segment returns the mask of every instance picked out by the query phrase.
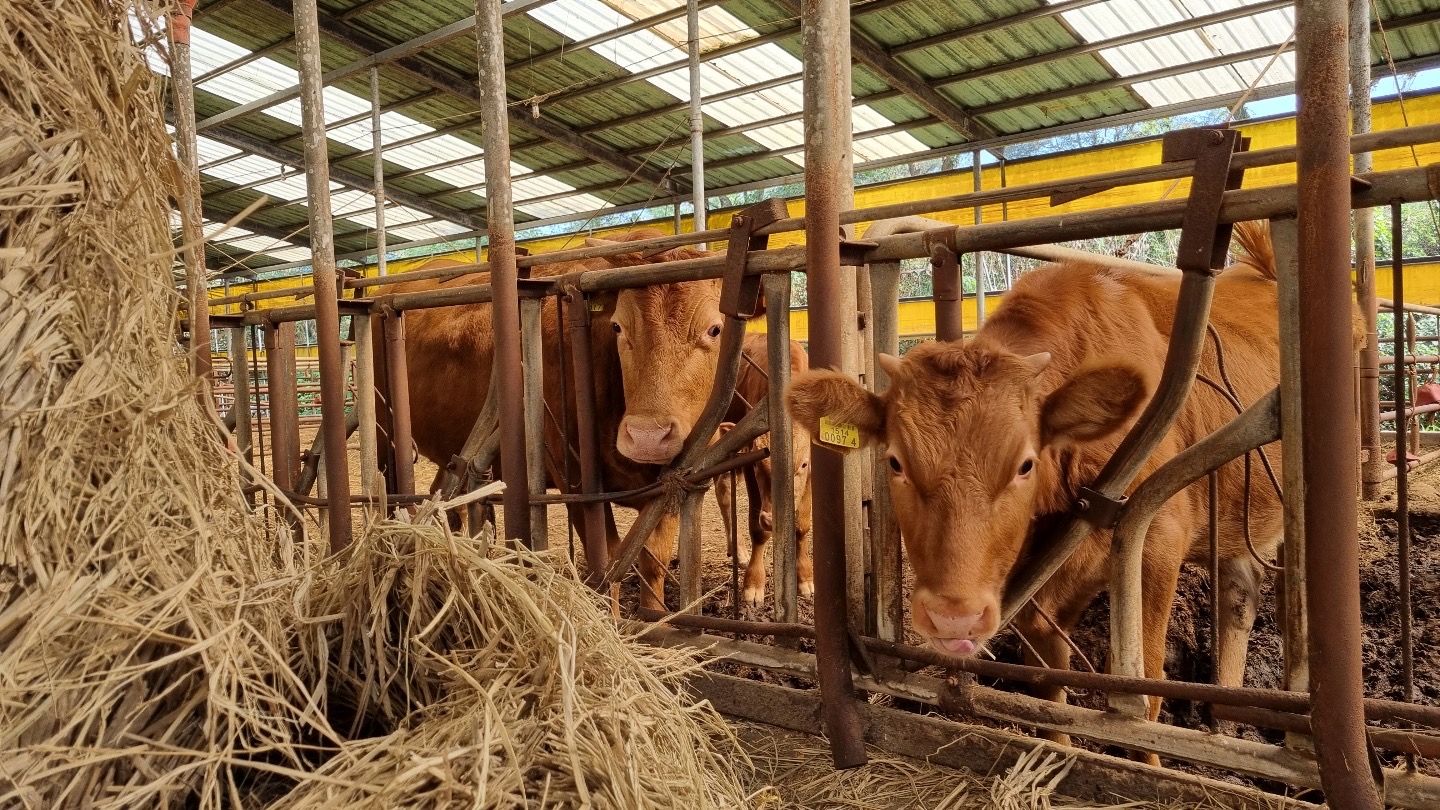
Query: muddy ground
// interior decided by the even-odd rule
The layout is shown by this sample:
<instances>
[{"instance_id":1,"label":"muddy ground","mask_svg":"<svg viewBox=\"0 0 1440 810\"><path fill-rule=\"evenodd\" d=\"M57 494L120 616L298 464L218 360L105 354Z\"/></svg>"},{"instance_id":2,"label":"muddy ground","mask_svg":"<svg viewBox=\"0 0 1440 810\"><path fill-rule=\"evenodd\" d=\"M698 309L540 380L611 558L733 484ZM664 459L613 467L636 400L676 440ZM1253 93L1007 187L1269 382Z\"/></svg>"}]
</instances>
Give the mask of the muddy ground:
<instances>
[{"instance_id":1,"label":"muddy ground","mask_svg":"<svg viewBox=\"0 0 1440 810\"><path fill-rule=\"evenodd\" d=\"M1361 576L1365 673L1368 696L1401 700L1404 696L1400 646L1398 545L1393 490L1372 509L1362 508L1360 522L1362 549ZM1411 487L1414 701L1440 705L1440 541L1440 469L1416 471ZM1170 622L1167 678L1209 683L1212 676L1208 576L1199 567L1185 569ZM713 495L707 493L703 518L705 553L703 585L710 594L701 611L708 615L771 620L773 583L769 585L765 607L736 606L730 590L732 563L720 514ZM1274 578L1267 580L1250 648L1246 676L1246 686L1279 688L1282 676L1282 657L1274 610ZM1095 668L1103 670L1108 642L1108 610L1103 596L1088 608L1072 637ZM563 507L550 507L548 529L551 547L570 549L579 566L583 567L583 551L569 528ZM1180 701L1165 702L1161 721L1198 729L1210 728L1210 719L1204 707ZM1282 786L1221 771L1169 762L1171 766L1231 782L1249 784L1280 792ZM1012 632L994 641L991 651L998 661L1022 662L1020 646ZM1279 732L1245 726L1230 726L1229 731L1249 739L1274 743L1283 739ZM794 679L747 668L731 667L732 673L795 686L804 685ZM1103 709L1103 695L1074 691L1069 699L1076 704ZM737 489L741 542L749 542L744 529L746 508L743 483ZM416 470L416 481L423 487L433 478L435 467L422 459ZM617 523L622 536L637 514L632 510L616 508ZM631 579L622 590L622 601L635 604L639 586ZM812 600L801 598L800 621L813 622ZM1418 768L1440 776L1440 762L1419 761ZM1382 751L1382 760L1388 765L1401 765L1401 757ZM678 609L674 584L666 588L670 608ZM1116 750L1078 740L1075 744L1094 750ZM921 640L907 629L908 640L916 644ZM1012 685L992 683L999 688L1018 688ZM309 430L303 440L308 447Z\"/></svg>"}]
</instances>

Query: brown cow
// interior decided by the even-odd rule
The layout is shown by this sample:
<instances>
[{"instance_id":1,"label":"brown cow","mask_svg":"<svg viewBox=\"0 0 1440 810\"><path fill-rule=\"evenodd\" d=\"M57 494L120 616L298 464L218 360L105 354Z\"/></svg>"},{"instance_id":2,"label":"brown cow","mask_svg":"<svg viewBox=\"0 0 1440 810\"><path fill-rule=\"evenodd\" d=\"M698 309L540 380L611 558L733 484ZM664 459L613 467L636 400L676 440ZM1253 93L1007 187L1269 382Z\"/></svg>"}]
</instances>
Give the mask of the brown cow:
<instances>
[{"instance_id":1,"label":"brown cow","mask_svg":"<svg viewBox=\"0 0 1440 810\"><path fill-rule=\"evenodd\" d=\"M774 531L771 458L767 457L743 469L747 495L750 549L738 545L730 551L746 569L743 594L746 602L757 605L764 601L766 575L762 551ZM813 596L813 572L809 539L811 526L810 441L804 430L796 429L792 431L792 461L795 499L794 512L794 533L797 546L796 561L799 595ZM769 392L767 335L751 333L746 336L740 373L736 385L736 395L721 427L721 435L742 418ZM730 506L732 495L728 474L715 478L715 495L725 527L726 537L730 538ZM792 375L808 370L808 358L800 344L792 339L789 352ZM768 433L757 438L748 449L763 449L771 446Z\"/></svg>"},{"instance_id":2,"label":"brown cow","mask_svg":"<svg viewBox=\"0 0 1440 810\"><path fill-rule=\"evenodd\" d=\"M633 490L654 482L661 466L675 457L703 408L716 370L722 317L718 309L720 281L706 280L649 287L592 296L592 345L595 393L604 487L611 491ZM461 450L485 400L493 355L490 305L480 304L409 312L405 319L414 442L422 454L442 467ZM559 418L568 413L572 448L576 444L574 387L570 384L562 407L560 373L570 369L568 334L564 359L560 355L555 298L546 298L542 315L545 373L547 472L553 484L565 480L560 465L568 463L568 480L579 481L574 455L563 454ZM678 523L673 517L662 520L647 544L653 555L641 555L642 604L661 609L666 566L673 555ZM705 252L683 247L653 254L638 253L535 267L533 277L558 277L569 273L706 256ZM474 273L445 281L423 280L395 286L398 293L488 282L488 273ZM639 229L612 240L585 239L590 246L664 236L658 229ZM618 541L613 515L607 506L608 538L612 549ZM427 263L424 269L459 265L448 259ZM637 499L622 505L641 508L648 500ZM571 510L583 535L583 521Z\"/></svg>"},{"instance_id":3,"label":"brown cow","mask_svg":"<svg viewBox=\"0 0 1440 810\"><path fill-rule=\"evenodd\" d=\"M886 445L895 512L915 576L911 618L914 628L942 652L971 656L998 631L1002 594L1009 576L1032 550L1037 530L1071 510L1079 488L1091 484L1151 395L1164 361L1178 293L1179 276L1148 275L1110 266L1098 257L1095 264L1065 263L1043 267L1023 276L971 342L920 344L902 359L881 357L892 384L882 397L831 371L812 371L795 379L788 398L793 415L814 436L821 416L857 426L864 441ZM1211 315L1240 402L1250 404L1277 385L1279 364L1275 269L1267 225L1248 223L1235 229L1244 257L1217 278ZM1206 485L1201 481L1179 494L1159 513L1148 534L1144 551L1144 664L1147 677L1163 678L1166 629L1181 564L1208 559ZM1261 572L1246 548L1242 464L1238 459L1219 470L1220 550L1230 586L1223 589L1220 682L1240 685ZM1069 649L1044 615L1067 631L1107 582L1110 532L1096 532L1036 595L1033 607L1017 617L1017 628L1047 665L1068 668ZM1236 417L1236 410L1212 388L1198 383L1143 475ZM1251 477L1249 530L1260 555L1273 555L1282 535L1280 502L1265 475ZM1200 374L1219 381L1214 341L1207 341ZM1041 695L1063 701L1063 691L1051 687Z\"/></svg>"}]
</instances>

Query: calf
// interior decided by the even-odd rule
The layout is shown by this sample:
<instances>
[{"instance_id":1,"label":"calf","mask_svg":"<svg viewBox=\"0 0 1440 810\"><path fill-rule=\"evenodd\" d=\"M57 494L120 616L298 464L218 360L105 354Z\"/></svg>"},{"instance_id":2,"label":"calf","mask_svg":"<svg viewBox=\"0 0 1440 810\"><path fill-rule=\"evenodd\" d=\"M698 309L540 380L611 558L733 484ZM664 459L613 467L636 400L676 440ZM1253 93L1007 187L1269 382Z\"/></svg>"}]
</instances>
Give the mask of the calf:
<instances>
[{"instance_id":1,"label":"calf","mask_svg":"<svg viewBox=\"0 0 1440 810\"><path fill-rule=\"evenodd\" d=\"M746 568L743 596L746 602L757 606L764 601L766 576L762 550L774 531L771 457L767 457L743 469L747 495L748 523L751 547L743 552L738 544L730 550ZM794 529L799 594L810 597L814 591L810 539L811 520L810 443L806 431L795 429L792 433L792 471L794 483ZM769 391L768 341L766 334L747 334L743 348L744 356L736 386L736 393L717 438L747 414ZM728 539L732 533L730 505L733 495L728 474L715 478L715 495ZM808 358L800 344L792 339L789 352L792 375L808 370ZM762 449L771 446L768 433L757 438L748 449Z\"/></svg>"},{"instance_id":2,"label":"calf","mask_svg":"<svg viewBox=\"0 0 1440 810\"><path fill-rule=\"evenodd\" d=\"M863 442L885 445L894 510L915 577L910 620L915 630L943 653L971 656L998 632L1006 581L1035 550L1039 532L1070 513L1080 488L1092 483L1152 394L1164 362L1179 289L1179 275L1148 275L1108 265L1098 256L1094 264L1064 263L1042 267L1023 276L970 342L921 343L903 358L879 357L892 383L883 395L873 394L835 371L819 370L796 376L787 399L795 421L816 436L821 417L857 427ZM1244 256L1217 278L1210 321L1219 338L1207 342L1199 373L1218 381L1217 343L1240 402L1249 405L1279 383L1275 266L1267 225L1247 222L1234 231ZM1165 505L1150 528L1144 549L1144 665L1146 677L1163 678L1166 629L1182 563L1208 559L1206 484L1201 480ZM1262 572L1247 550L1243 463L1237 459L1218 470L1220 553L1229 586L1222 590L1220 683L1239 686ZM1017 629L1029 642L1028 663L1068 669L1069 651L1062 635L1107 583L1110 532L1097 530L1058 571L1017 618ZM1207 385L1196 385L1166 437L1146 465L1143 475L1236 417L1235 408ZM1261 555L1272 556L1282 536L1281 502L1265 475L1250 481L1248 531ZM1047 688L1041 696L1063 701L1060 688ZM1270 452L1271 464L1279 468L1279 452Z\"/></svg>"}]
</instances>

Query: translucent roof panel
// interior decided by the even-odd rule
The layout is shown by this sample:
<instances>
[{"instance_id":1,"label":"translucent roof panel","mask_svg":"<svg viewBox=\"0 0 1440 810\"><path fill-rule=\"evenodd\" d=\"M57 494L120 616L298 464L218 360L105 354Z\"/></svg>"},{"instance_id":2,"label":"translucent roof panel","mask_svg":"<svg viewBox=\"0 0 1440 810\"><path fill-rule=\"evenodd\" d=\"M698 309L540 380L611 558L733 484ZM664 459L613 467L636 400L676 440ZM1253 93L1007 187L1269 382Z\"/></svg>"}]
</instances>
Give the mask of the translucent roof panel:
<instances>
[{"instance_id":1,"label":"translucent roof panel","mask_svg":"<svg viewBox=\"0 0 1440 810\"><path fill-rule=\"evenodd\" d=\"M1178 33L1153 37L1118 47L1102 49L1098 54L1122 76L1132 76L1181 64L1266 48L1278 48L1288 39L1294 28L1293 9L1285 8L1255 14ZM1097 42L1227 10L1242 8L1260 0L1164 0L1109 0L1105 2L1061 13L1062 18L1086 41ZM1256 82L1268 59L1246 70L1239 65L1219 67L1133 85L1136 92L1151 106L1161 106L1242 91L1254 84L1260 86L1294 80L1293 60L1279 60Z\"/></svg>"}]
</instances>

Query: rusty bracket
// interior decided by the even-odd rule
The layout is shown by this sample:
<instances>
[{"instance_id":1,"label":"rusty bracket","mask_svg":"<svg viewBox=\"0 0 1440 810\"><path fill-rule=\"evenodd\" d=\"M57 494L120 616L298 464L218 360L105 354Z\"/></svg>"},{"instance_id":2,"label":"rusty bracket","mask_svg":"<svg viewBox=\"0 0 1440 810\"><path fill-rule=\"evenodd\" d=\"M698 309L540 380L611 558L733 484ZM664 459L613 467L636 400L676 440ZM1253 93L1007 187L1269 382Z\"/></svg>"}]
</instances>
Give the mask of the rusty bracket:
<instances>
[{"instance_id":1,"label":"rusty bracket","mask_svg":"<svg viewBox=\"0 0 1440 810\"><path fill-rule=\"evenodd\" d=\"M209 321L212 328L233 328L245 326L243 315L235 314L210 314ZM186 323L188 327L188 321Z\"/></svg>"},{"instance_id":2,"label":"rusty bracket","mask_svg":"<svg viewBox=\"0 0 1440 810\"><path fill-rule=\"evenodd\" d=\"M1109 529L1115 526L1128 500L1125 496L1112 499L1089 487L1081 487L1075 505L1075 512L1097 529Z\"/></svg>"},{"instance_id":3,"label":"rusty bracket","mask_svg":"<svg viewBox=\"0 0 1440 810\"><path fill-rule=\"evenodd\" d=\"M879 247L879 242L842 238L840 244L840 265L859 267L867 264L869 252Z\"/></svg>"},{"instance_id":4,"label":"rusty bracket","mask_svg":"<svg viewBox=\"0 0 1440 810\"><path fill-rule=\"evenodd\" d=\"M529 277L529 268L524 268L525 275L516 280L520 299L543 299L552 293L552 279L547 278L533 279Z\"/></svg>"},{"instance_id":5,"label":"rusty bracket","mask_svg":"<svg viewBox=\"0 0 1440 810\"><path fill-rule=\"evenodd\" d=\"M771 198L743 210L732 217L727 246L726 265L723 277L719 307L720 312L730 317L748 319L758 314L762 277L746 275L746 265L749 251L764 250L768 245L768 236L755 234L758 230L788 216L788 205L783 199Z\"/></svg>"},{"instance_id":6,"label":"rusty bracket","mask_svg":"<svg viewBox=\"0 0 1440 810\"><path fill-rule=\"evenodd\" d=\"M959 256L946 245L938 242L931 246L930 257L932 268L933 290L932 296L935 301L961 301L963 294L963 285L959 268Z\"/></svg>"},{"instance_id":7,"label":"rusty bracket","mask_svg":"<svg viewBox=\"0 0 1440 810\"><path fill-rule=\"evenodd\" d=\"M560 279L560 288L567 303L566 312L568 325L573 329L589 328L591 318L587 295L582 291L581 284L582 271L565 275Z\"/></svg>"},{"instance_id":8,"label":"rusty bracket","mask_svg":"<svg viewBox=\"0 0 1440 810\"><path fill-rule=\"evenodd\" d=\"M1231 167L1234 153L1249 149L1250 138L1242 137L1239 131L1225 127L1203 127L1168 133L1163 137L1162 162L1194 161L1193 179L1183 220L1176 264L1183 271L1214 275L1224 266L1232 229L1232 225L1219 223L1224 193L1240 187L1245 169Z\"/></svg>"},{"instance_id":9,"label":"rusty bracket","mask_svg":"<svg viewBox=\"0 0 1440 810\"><path fill-rule=\"evenodd\" d=\"M366 298L354 298L346 299L342 298L337 301L339 311L341 315L370 315L374 308L374 299Z\"/></svg>"}]
</instances>

